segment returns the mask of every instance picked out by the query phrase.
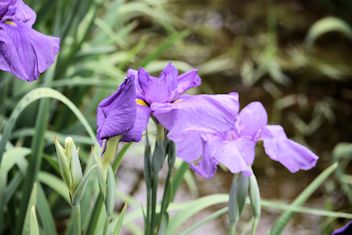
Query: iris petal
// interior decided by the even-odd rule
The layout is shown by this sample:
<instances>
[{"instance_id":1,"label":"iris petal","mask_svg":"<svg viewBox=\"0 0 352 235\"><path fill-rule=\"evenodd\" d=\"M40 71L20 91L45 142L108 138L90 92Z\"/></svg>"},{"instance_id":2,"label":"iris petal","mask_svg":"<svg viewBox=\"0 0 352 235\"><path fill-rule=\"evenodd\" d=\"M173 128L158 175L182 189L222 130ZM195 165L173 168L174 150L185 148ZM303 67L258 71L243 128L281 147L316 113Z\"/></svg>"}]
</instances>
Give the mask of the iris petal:
<instances>
[{"instance_id":1,"label":"iris petal","mask_svg":"<svg viewBox=\"0 0 352 235\"><path fill-rule=\"evenodd\" d=\"M236 122L236 126L238 133L242 136L246 136L255 139L256 135L261 129L263 127L267 124L268 119L266 111L262 104L259 102L252 102L246 106L242 109L237 117Z\"/></svg>"},{"instance_id":2,"label":"iris petal","mask_svg":"<svg viewBox=\"0 0 352 235\"><path fill-rule=\"evenodd\" d=\"M162 102L160 103L170 102L172 97L172 92L176 89L177 85L177 75L178 73L176 68L169 64L162 72L158 78L152 77L141 67L138 71L138 76L139 84L144 95L144 99L150 104L154 102Z\"/></svg>"},{"instance_id":3,"label":"iris petal","mask_svg":"<svg viewBox=\"0 0 352 235\"><path fill-rule=\"evenodd\" d=\"M278 161L287 168L290 172L294 173L301 169L306 170L310 169L316 165L318 158L314 153L307 148L293 141L288 139L282 127L278 125L269 125L264 127L262 133L262 137L264 144L265 151L269 156L272 160Z\"/></svg>"},{"instance_id":4,"label":"iris petal","mask_svg":"<svg viewBox=\"0 0 352 235\"><path fill-rule=\"evenodd\" d=\"M36 13L27 5L22 1L24 0L16 0L14 6L13 6L15 9L15 13L11 18L11 20L18 22L18 21L21 22L25 23L29 26L31 27L35 22L36 18Z\"/></svg>"},{"instance_id":5,"label":"iris petal","mask_svg":"<svg viewBox=\"0 0 352 235\"><path fill-rule=\"evenodd\" d=\"M228 130L234 126L235 119L233 118L237 115L239 108L238 93L232 93L228 95L205 95L189 96L181 99L177 102L166 104L155 103L155 104L150 105L154 115L158 120L163 125L170 131L169 136L170 138L183 132L192 131L197 131L201 133L214 133Z\"/></svg>"},{"instance_id":6,"label":"iris petal","mask_svg":"<svg viewBox=\"0 0 352 235\"><path fill-rule=\"evenodd\" d=\"M55 37L46 36L32 29L24 23L19 22L15 22L12 24L0 23L0 69L12 73L20 79L28 81L33 81L53 63L59 50L59 39Z\"/></svg>"},{"instance_id":7,"label":"iris petal","mask_svg":"<svg viewBox=\"0 0 352 235\"><path fill-rule=\"evenodd\" d=\"M224 140L218 137L214 137L207 138L205 146L205 150L204 155L209 157L207 158L214 159L219 163L223 164L227 168L233 173L237 173L241 172L245 175L251 175L251 165L253 161L255 152L255 142L248 139L243 139L241 138L234 141L230 141Z\"/></svg>"},{"instance_id":8,"label":"iris petal","mask_svg":"<svg viewBox=\"0 0 352 235\"><path fill-rule=\"evenodd\" d=\"M348 235L352 234L352 221L348 222L347 224L340 228L336 230L331 234L334 235Z\"/></svg>"},{"instance_id":9,"label":"iris petal","mask_svg":"<svg viewBox=\"0 0 352 235\"><path fill-rule=\"evenodd\" d=\"M177 87L173 95L173 99L177 98L183 93L191 88L199 86L201 83L201 79L198 74L198 70L194 69L190 71L189 71L178 76L177 81L178 79L177 86Z\"/></svg>"},{"instance_id":10,"label":"iris petal","mask_svg":"<svg viewBox=\"0 0 352 235\"><path fill-rule=\"evenodd\" d=\"M97 136L99 141L115 136L127 133L135 124L136 120L136 107L135 94L134 81L133 77L128 77L121 85L116 92L102 101L99 105L97 109L97 127L98 125Z\"/></svg>"},{"instance_id":11,"label":"iris petal","mask_svg":"<svg viewBox=\"0 0 352 235\"><path fill-rule=\"evenodd\" d=\"M122 140L126 142L135 141L137 142L141 140L142 136L142 134L146 129L151 113L150 108L147 106L139 104L137 104L136 120L133 126L128 132L123 135Z\"/></svg>"}]
</instances>

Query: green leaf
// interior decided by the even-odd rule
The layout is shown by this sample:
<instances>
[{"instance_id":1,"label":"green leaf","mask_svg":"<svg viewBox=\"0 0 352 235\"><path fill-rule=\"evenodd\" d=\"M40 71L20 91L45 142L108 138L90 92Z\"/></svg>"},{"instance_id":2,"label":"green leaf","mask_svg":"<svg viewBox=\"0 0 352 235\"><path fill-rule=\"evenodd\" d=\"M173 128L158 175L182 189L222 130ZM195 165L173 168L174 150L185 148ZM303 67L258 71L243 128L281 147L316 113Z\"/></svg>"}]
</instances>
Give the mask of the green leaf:
<instances>
[{"instance_id":1,"label":"green leaf","mask_svg":"<svg viewBox=\"0 0 352 235\"><path fill-rule=\"evenodd\" d=\"M39 227L37 218L35 208L35 206L32 206L31 210L30 223L30 235L40 235L39 231Z\"/></svg>"},{"instance_id":2,"label":"green leaf","mask_svg":"<svg viewBox=\"0 0 352 235\"><path fill-rule=\"evenodd\" d=\"M186 172L189 168L187 163L182 161L181 165L178 167L174 176L171 181L171 201L173 201L177 191L181 184L184 178Z\"/></svg>"},{"instance_id":3,"label":"green leaf","mask_svg":"<svg viewBox=\"0 0 352 235\"><path fill-rule=\"evenodd\" d=\"M191 226L184 230L183 232L179 233L179 235L186 235L190 234L197 229L198 229L203 225L207 223L216 219L227 212L228 212L228 207L225 207L213 213L212 213L204 218L196 222Z\"/></svg>"},{"instance_id":4,"label":"green leaf","mask_svg":"<svg viewBox=\"0 0 352 235\"><path fill-rule=\"evenodd\" d=\"M188 31L185 31L181 33L178 32L174 33L171 35L166 39L156 48L151 52L148 55L141 63L140 61L140 66L144 66L148 64L149 62L154 60L160 57L162 53L163 53L169 48L176 43L183 40L189 33Z\"/></svg>"},{"instance_id":5,"label":"green leaf","mask_svg":"<svg viewBox=\"0 0 352 235\"><path fill-rule=\"evenodd\" d=\"M123 208L120 214L117 219L116 224L113 231L112 235L119 235L122 227L123 221L125 217L127 211L128 205L127 203L126 203Z\"/></svg>"},{"instance_id":6,"label":"green leaf","mask_svg":"<svg viewBox=\"0 0 352 235\"><path fill-rule=\"evenodd\" d=\"M70 204L71 202L68 188L67 186L62 180L55 176L51 174L45 172L41 172L38 174L38 178L40 182L48 186L58 193L61 196Z\"/></svg>"},{"instance_id":7,"label":"green leaf","mask_svg":"<svg viewBox=\"0 0 352 235\"><path fill-rule=\"evenodd\" d=\"M89 182L90 178L96 171L97 165L93 165L87 172L83 178L81 182L78 186L72 198L73 205L75 205L80 202L83 195L88 182Z\"/></svg>"},{"instance_id":8,"label":"green leaf","mask_svg":"<svg viewBox=\"0 0 352 235\"><path fill-rule=\"evenodd\" d=\"M156 141L156 143L153 154L152 159L152 171L154 175L159 173L158 172L162 169L166 156L166 153L164 141L160 140L162 141Z\"/></svg>"},{"instance_id":9,"label":"green leaf","mask_svg":"<svg viewBox=\"0 0 352 235\"><path fill-rule=\"evenodd\" d=\"M336 31L341 33L345 35L350 39L352 39L352 28L344 21L338 18L334 17L326 17L324 18L319 20L313 24L309 30L308 34L306 38L306 45L308 48L312 47L316 39L323 35L324 34L329 32Z\"/></svg>"},{"instance_id":10,"label":"green leaf","mask_svg":"<svg viewBox=\"0 0 352 235\"><path fill-rule=\"evenodd\" d=\"M25 217L23 229L22 234L26 235L28 234L32 234L32 229L35 229L32 224L33 223L37 222L36 218L36 216L34 221L33 218L33 208L35 207L37 198L37 194L38 190L37 189L38 185L35 183L32 190L29 201L28 206ZM39 235L39 232L38 233Z\"/></svg>"},{"instance_id":11,"label":"green leaf","mask_svg":"<svg viewBox=\"0 0 352 235\"><path fill-rule=\"evenodd\" d=\"M177 230L183 223L187 221L197 213L206 208L217 204L227 202L228 198L228 195L213 195L211 196L205 197L189 203L185 207L185 208L181 210L174 216L170 219L169 225L166 234L169 235L175 234Z\"/></svg>"},{"instance_id":12,"label":"green leaf","mask_svg":"<svg viewBox=\"0 0 352 235\"><path fill-rule=\"evenodd\" d=\"M315 178L313 182L309 185L306 188L291 204L293 207L297 207L303 205L308 198L315 192L320 185L324 183L329 176L333 173L338 166L338 165L339 164L335 163L329 167L322 172L317 178ZM286 210L279 218L272 227L270 233L270 235L277 235L281 234L286 225L294 214L293 210Z\"/></svg>"},{"instance_id":13,"label":"green leaf","mask_svg":"<svg viewBox=\"0 0 352 235\"><path fill-rule=\"evenodd\" d=\"M117 157L114 160L112 166L114 174L115 173L116 173L122 161L122 160L125 156L129 148L132 146L133 142L132 142L125 144L122 148L118 153Z\"/></svg>"},{"instance_id":14,"label":"green leaf","mask_svg":"<svg viewBox=\"0 0 352 235\"><path fill-rule=\"evenodd\" d=\"M45 194L41 186L42 185L38 185L38 189L37 200L38 201L37 205L38 215L42 224L43 228L44 234L56 235L57 233L56 231L54 219L50 210L50 206L48 202Z\"/></svg>"},{"instance_id":15,"label":"green leaf","mask_svg":"<svg viewBox=\"0 0 352 235\"><path fill-rule=\"evenodd\" d=\"M238 223L237 222L238 220L244 207L247 195L248 194L249 178L241 173L234 176L229 195L229 220L230 224Z\"/></svg>"},{"instance_id":16,"label":"green leaf","mask_svg":"<svg viewBox=\"0 0 352 235\"><path fill-rule=\"evenodd\" d=\"M1 163L1 168L0 166L1 171L8 173L16 164L24 175L25 174L27 167L27 159L24 157L29 154L30 154L31 150L27 148L17 147L9 149L4 153L3 160Z\"/></svg>"},{"instance_id":17,"label":"green leaf","mask_svg":"<svg viewBox=\"0 0 352 235\"><path fill-rule=\"evenodd\" d=\"M249 196L252 209L253 216L252 229L251 234L254 235L256 234L257 226L258 225L261 214L261 201L259 187L255 176L253 172L251 176L250 175L249 188Z\"/></svg>"},{"instance_id":18,"label":"green leaf","mask_svg":"<svg viewBox=\"0 0 352 235\"><path fill-rule=\"evenodd\" d=\"M105 204L108 217L112 216L114 210L115 204L116 185L115 178L113 171L111 167L108 168L107 177L107 190Z\"/></svg>"},{"instance_id":19,"label":"green leaf","mask_svg":"<svg viewBox=\"0 0 352 235\"><path fill-rule=\"evenodd\" d=\"M3 133L3 137L1 138L0 147L0 162L1 162L5 148L6 144L8 141L12 132L14 126L19 116L23 111L27 107L36 100L46 98L52 98L58 100L62 102L71 109L71 110L77 117L85 128L88 133L93 141L97 144L95 135L87 120L77 107L67 98L60 93L52 89L48 88L37 88L29 93L21 99L14 109L8 121Z\"/></svg>"}]
</instances>

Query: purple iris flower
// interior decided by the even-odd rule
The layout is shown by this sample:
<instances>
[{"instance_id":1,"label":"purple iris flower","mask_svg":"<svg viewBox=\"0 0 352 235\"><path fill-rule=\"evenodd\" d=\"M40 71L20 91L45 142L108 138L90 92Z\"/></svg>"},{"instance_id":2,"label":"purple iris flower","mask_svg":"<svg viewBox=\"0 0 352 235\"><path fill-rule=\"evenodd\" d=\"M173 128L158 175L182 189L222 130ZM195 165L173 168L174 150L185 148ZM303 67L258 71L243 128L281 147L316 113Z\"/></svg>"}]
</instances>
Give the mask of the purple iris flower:
<instances>
[{"instance_id":1,"label":"purple iris flower","mask_svg":"<svg viewBox=\"0 0 352 235\"><path fill-rule=\"evenodd\" d=\"M144 130L146 129L148 121L153 112L149 107L153 104L171 104L176 102L184 96L184 92L193 87L199 86L201 84L201 80L196 69L187 72L180 75L179 76L178 71L170 62L163 70L157 78L150 75L142 68L135 70L130 69L128 72L128 76L134 76L135 78L137 112L136 121L133 127L129 132L127 137L123 140L128 141L140 141Z\"/></svg>"},{"instance_id":2,"label":"purple iris flower","mask_svg":"<svg viewBox=\"0 0 352 235\"><path fill-rule=\"evenodd\" d=\"M333 235L351 235L352 233L352 221L351 221L342 227L336 230L331 234Z\"/></svg>"},{"instance_id":3,"label":"purple iris flower","mask_svg":"<svg viewBox=\"0 0 352 235\"><path fill-rule=\"evenodd\" d=\"M59 50L59 38L47 36L35 31L32 27L36 19L36 15L34 11L21 0L0 0L0 69L11 73L22 80L31 81L36 80L40 74L46 70L54 61L55 57Z\"/></svg>"},{"instance_id":4,"label":"purple iris flower","mask_svg":"<svg viewBox=\"0 0 352 235\"><path fill-rule=\"evenodd\" d=\"M168 64L161 73L158 78L150 76L143 68L136 70L128 70L127 78L115 93L101 102L98 107L97 116L98 131L97 135L99 142L110 137L118 135L122 135L122 141L128 142L133 141L140 141L144 130L146 129L148 121L152 113L149 105L156 104L171 104L180 99L185 91L193 87L200 85L200 78L197 73L196 69L179 75L177 70L172 64Z\"/></svg>"},{"instance_id":5,"label":"purple iris flower","mask_svg":"<svg viewBox=\"0 0 352 235\"><path fill-rule=\"evenodd\" d=\"M251 166L253 163L255 155L255 145L261 139L264 143L265 151L270 158L281 163L292 173L302 169L307 170L315 166L318 158L315 154L305 147L287 138L287 137L282 127L278 125L267 125L268 119L266 111L260 102L254 102L249 104L239 112L239 98L237 93L231 93L227 95L201 95L185 97L178 102L174 103L160 104L152 104L151 108L155 116L169 131L168 137L176 143L177 155L190 164L191 168L201 175L206 178L214 177L218 164L222 164L228 168L232 173L237 173L241 172L246 175L252 174Z\"/></svg>"},{"instance_id":6,"label":"purple iris flower","mask_svg":"<svg viewBox=\"0 0 352 235\"><path fill-rule=\"evenodd\" d=\"M129 75L124 81L117 90L110 96L101 101L97 109L97 138L100 144L102 144L103 140L112 137L119 135L122 135L122 140L130 138L130 131L134 125L136 121L136 108L135 97L136 95L134 81L134 77Z\"/></svg>"}]
</instances>

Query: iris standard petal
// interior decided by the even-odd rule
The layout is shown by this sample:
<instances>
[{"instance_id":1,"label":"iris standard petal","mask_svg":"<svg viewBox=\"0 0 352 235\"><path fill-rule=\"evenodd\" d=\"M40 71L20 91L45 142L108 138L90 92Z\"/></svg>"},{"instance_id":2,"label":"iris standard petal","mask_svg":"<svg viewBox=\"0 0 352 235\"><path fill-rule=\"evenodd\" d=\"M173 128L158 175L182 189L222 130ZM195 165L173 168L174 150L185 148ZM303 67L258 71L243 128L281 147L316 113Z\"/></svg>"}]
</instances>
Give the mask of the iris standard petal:
<instances>
[{"instance_id":1,"label":"iris standard petal","mask_svg":"<svg viewBox=\"0 0 352 235\"><path fill-rule=\"evenodd\" d=\"M177 75L178 73L176 68L170 64L165 67L158 78L150 76L142 67L138 71L138 76L139 84L144 95L144 100L150 104L154 102L158 102L163 103L172 101L172 92L176 89L177 85Z\"/></svg>"},{"instance_id":2,"label":"iris standard petal","mask_svg":"<svg viewBox=\"0 0 352 235\"><path fill-rule=\"evenodd\" d=\"M318 158L319 157L307 148L293 141L288 139L282 127L278 125L269 125L263 128L261 136L264 143L265 151L272 160L278 161L287 168L290 172L294 173L301 169L306 170L310 169L316 165Z\"/></svg>"},{"instance_id":3,"label":"iris standard petal","mask_svg":"<svg viewBox=\"0 0 352 235\"><path fill-rule=\"evenodd\" d=\"M11 14L9 15L14 15L15 13L15 8L13 8L13 9L9 11L9 9L10 5L14 5L15 1L16 0L4 0L0 1L0 19L3 19L4 22L6 20L5 16Z\"/></svg>"},{"instance_id":4,"label":"iris standard petal","mask_svg":"<svg viewBox=\"0 0 352 235\"><path fill-rule=\"evenodd\" d=\"M137 107L136 119L135 123L131 129L126 133L123 136L121 140L126 142L135 141L137 142L141 140L143 132L145 131L148 123L151 112L150 108L146 105L140 103L142 102L138 102L136 107Z\"/></svg>"},{"instance_id":5,"label":"iris standard petal","mask_svg":"<svg viewBox=\"0 0 352 235\"><path fill-rule=\"evenodd\" d=\"M44 35L32 29L24 23L18 22L12 23L0 23L0 69L12 73L20 79L28 81L33 81L53 63L59 50L59 38Z\"/></svg>"},{"instance_id":6,"label":"iris standard petal","mask_svg":"<svg viewBox=\"0 0 352 235\"><path fill-rule=\"evenodd\" d=\"M15 14L8 19L15 22L21 22L26 24L31 27L35 22L36 18L36 14L28 5L23 2L23 0L16 0L14 6L13 6L15 9Z\"/></svg>"},{"instance_id":7,"label":"iris standard petal","mask_svg":"<svg viewBox=\"0 0 352 235\"><path fill-rule=\"evenodd\" d=\"M117 90L109 97L101 101L97 109L97 124L98 128L97 133L98 140L106 139L108 138L126 133L133 127L136 121L136 105L135 98L134 77L127 77Z\"/></svg>"},{"instance_id":8,"label":"iris standard petal","mask_svg":"<svg viewBox=\"0 0 352 235\"><path fill-rule=\"evenodd\" d=\"M177 97L189 89L201 85L201 79L198 74L198 70L194 69L193 70L186 72L177 77L177 87L173 95L175 99Z\"/></svg>"},{"instance_id":9,"label":"iris standard petal","mask_svg":"<svg viewBox=\"0 0 352 235\"><path fill-rule=\"evenodd\" d=\"M155 117L170 131L169 134L170 138L188 131L197 131L200 133L215 133L227 130L233 128L235 120L234 118L237 114L239 108L238 93L231 93L228 95L204 95L188 96L177 101L171 104L152 104L151 108Z\"/></svg>"},{"instance_id":10,"label":"iris standard petal","mask_svg":"<svg viewBox=\"0 0 352 235\"><path fill-rule=\"evenodd\" d=\"M145 96L143 91L139 83L138 75L138 71L133 69L128 69L127 74L128 77L132 77L131 76L135 78L134 81L136 93L136 98L143 99L144 99Z\"/></svg>"},{"instance_id":11,"label":"iris standard petal","mask_svg":"<svg viewBox=\"0 0 352 235\"><path fill-rule=\"evenodd\" d=\"M259 102L252 102L246 106L242 109L237 117L236 122L236 128L239 135L249 137L253 139L256 139L256 135L260 130L262 128L267 124L268 119L266 111L262 104Z\"/></svg>"}]
</instances>

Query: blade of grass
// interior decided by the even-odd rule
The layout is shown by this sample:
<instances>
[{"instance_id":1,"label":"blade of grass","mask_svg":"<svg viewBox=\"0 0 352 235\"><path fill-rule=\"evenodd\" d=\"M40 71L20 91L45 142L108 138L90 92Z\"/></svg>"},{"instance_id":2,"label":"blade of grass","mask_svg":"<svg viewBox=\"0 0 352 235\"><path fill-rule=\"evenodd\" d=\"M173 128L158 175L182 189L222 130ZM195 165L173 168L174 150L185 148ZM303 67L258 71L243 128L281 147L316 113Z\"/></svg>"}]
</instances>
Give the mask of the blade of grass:
<instances>
[{"instance_id":1,"label":"blade of grass","mask_svg":"<svg viewBox=\"0 0 352 235\"><path fill-rule=\"evenodd\" d=\"M305 203L308 198L316 191L319 186L323 184L326 180L335 170L338 166L338 165L339 164L335 163L329 167L322 172L297 198L290 204L294 207L296 207L300 206ZM281 234L286 225L291 218L293 216L294 212L293 210L286 210L280 217L273 226L270 232L270 235L277 235Z\"/></svg>"},{"instance_id":2,"label":"blade of grass","mask_svg":"<svg viewBox=\"0 0 352 235\"><path fill-rule=\"evenodd\" d=\"M38 216L40 219L43 229L44 234L56 235L57 234L55 226L54 219L50 210L50 206L48 202L45 194L41 185L39 183L38 188L37 201L41 203L37 203Z\"/></svg>"},{"instance_id":3,"label":"blade of grass","mask_svg":"<svg viewBox=\"0 0 352 235\"><path fill-rule=\"evenodd\" d=\"M38 99L49 98L55 99L60 101L66 105L76 116L80 121L85 128L87 132L96 145L98 145L94 132L86 119L76 106L67 98L59 92L54 90L50 88L37 88L29 93L21 99L17 105L12 113L6 126L0 144L0 162L1 162L7 141L9 140L13 128L19 116L26 107ZM39 114L37 121L38 121L38 125L43 126L43 120ZM36 135L39 135L39 132L36 132ZM42 113L47 113L46 111ZM42 130L43 132L46 130Z\"/></svg>"}]
</instances>

